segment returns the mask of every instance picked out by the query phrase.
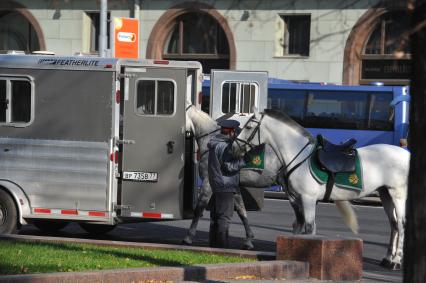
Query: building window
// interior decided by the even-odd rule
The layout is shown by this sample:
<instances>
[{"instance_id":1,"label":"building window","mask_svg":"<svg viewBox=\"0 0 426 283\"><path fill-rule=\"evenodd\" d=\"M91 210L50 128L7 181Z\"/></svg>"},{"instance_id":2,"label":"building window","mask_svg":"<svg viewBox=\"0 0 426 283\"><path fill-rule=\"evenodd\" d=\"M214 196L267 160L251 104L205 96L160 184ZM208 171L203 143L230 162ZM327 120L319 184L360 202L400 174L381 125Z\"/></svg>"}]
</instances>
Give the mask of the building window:
<instances>
[{"instance_id":1,"label":"building window","mask_svg":"<svg viewBox=\"0 0 426 283\"><path fill-rule=\"evenodd\" d=\"M258 85L254 83L234 82L225 82L222 86L222 114L235 113L253 113L253 106L256 105L256 101L258 96Z\"/></svg>"},{"instance_id":2,"label":"building window","mask_svg":"<svg viewBox=\"0 0 426 283\"><path fill-rule=\"evenodd\" d=\"M89 42L90 45L89 50L90 53L99 53L99 46L100 24L100 13L98 12L86 12L87 15L90 21L89 36L90 39ZM107 12L107 49L111 48L110 47L110 12Z\"/></svg>"},{"instance_id":3,"label":"building window","mask_svg":"<svg viewBox=\"0 0 426 283\"><path fill-rule=\"evenodd\" d=\"M309 56L310 36L310 29L311 19L310 15L280 15L278 19L278 33L279 35L276 56L294 56L292 55L301 56Z\"/></svg>"},{"instance_id":4,"label":"building window","mask_svg":"<svg viewBox=\"0 0 426 283\"><path fill-rule=\"evenodd\" d=\"M30 123L33 113L32 109L33 99L33 90L31 82L27 79L23 78L0 78L0 124L15 126L22 126Z\"/></svg>"},{"instance_id":5,"label":"building window","mask_svg":"<svg viewBox=\"0 0 426 283\"><path fill-rule=\"evenodd\" d=\"M173 115L175 106L175 86L174 82L170 81L154 80L140 80L137 84L136 107L136 113L140 115Z\"/></svg>"},{"instance_id":6,"label":"building window","mask_svg":"<svg viewBox=\"0 0 426 283\"><path fill-rule=\"evenodd\" d=\"M392 11L379 18L363 49L361 65L361 83L370 83L376 81L381 81L388 85L395 85L408 84L411 74L411 53L409 41L409 16L405 11Z\"/></svg>"},{"instance_id":7,"label":"building window","mask_svg":"<svg viewBox=\"0 0 426 283\"><path fill-rule=\"evenodd\" d=\"M407 31L409 28L409 16L404 12L400 11L387 14L379 20L374 30L371 34L365 47L364 54L378 54L382 55L389 54L393 54L397 52L402 52L405 54L410 54L410 46L408 43L408 35Z\"/></svg>"},{"instance_id":8,"label":"building window","mask_svg":"<svg viewBox=\"0 0 426 283\"><path fill-rule=\"evenodd\" d=\"M177 18L171 33L169 35L164 47L163 58L175 60L198 60L203 66L203 72L207 74L213 69L229 69L229 45L225 33L217 21L212 17L206 14L200 13L187 13Z\"/></svg>"},{"instance_id":9,"label":"building window","mask_svg":"<svg viewBox=\"0 0 426 283\"><path fill-rule=\"evenodd\" d=\"M21 14L17 12L8 10L2 10L0 14L0 50L21 50L30 53L33 51L40 50L40 46L37 35L34 28L30 22Z\"/></svg>"}]
</instances>

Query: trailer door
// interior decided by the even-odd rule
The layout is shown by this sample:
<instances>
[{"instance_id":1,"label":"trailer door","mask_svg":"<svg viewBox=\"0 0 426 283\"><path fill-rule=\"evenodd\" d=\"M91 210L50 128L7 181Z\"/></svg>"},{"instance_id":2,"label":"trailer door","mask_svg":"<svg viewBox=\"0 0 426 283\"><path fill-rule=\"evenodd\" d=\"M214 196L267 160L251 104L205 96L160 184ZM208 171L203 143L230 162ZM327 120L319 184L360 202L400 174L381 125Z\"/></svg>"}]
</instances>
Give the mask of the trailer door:
<instances>
[{"instance_id":1,"label":"trailer door","mask_svg":"<svg viewBox=\"0 0 426 283\"><path fill-rule=\"evenodd\" d=\"M186 80L186 69L142 68L127 67L125 71L124 88L124 111L122 127L122 144L121 180L121 203L132 217L157 218L182 218L182 213L185 142L185 116Z\"/></svg>"},{"instance_id":2,"label":"trailer door","mask_svg":"<svg viewBox=\"0 0 426 283\"><path fill-rule=\"evenodd\" d=\"M241 114L251 114L254 105L259 111L263 111L267 106L268 72L258 71L241 71L219 70L211 70L211 76L210 99L210 114L213 119L217 119L225 115L234 114L238 116Z\"/></svg>"}]
</instances>

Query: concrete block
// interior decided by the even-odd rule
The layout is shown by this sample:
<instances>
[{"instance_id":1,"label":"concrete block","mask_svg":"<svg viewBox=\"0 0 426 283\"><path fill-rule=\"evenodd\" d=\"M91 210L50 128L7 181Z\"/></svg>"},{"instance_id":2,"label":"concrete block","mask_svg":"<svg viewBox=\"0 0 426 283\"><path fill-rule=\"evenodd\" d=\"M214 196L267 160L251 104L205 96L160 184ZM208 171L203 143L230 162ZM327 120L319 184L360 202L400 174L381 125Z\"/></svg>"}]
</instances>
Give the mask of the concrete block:
<instances>
[{"instance_id":1,"label":"concrete block","mask_svg":"<svg viewBox=\"0 0 426 283\"><path fill-rule=\"evenodd\" d=\"M310 268L310 277L322 280L360 280L362 277L362 257L363 243L361 239L352 238L330 237L311 235L294 235L288 236L277 236L277 260L287 260L308 261Z\"/></svg>"}]
</instances>

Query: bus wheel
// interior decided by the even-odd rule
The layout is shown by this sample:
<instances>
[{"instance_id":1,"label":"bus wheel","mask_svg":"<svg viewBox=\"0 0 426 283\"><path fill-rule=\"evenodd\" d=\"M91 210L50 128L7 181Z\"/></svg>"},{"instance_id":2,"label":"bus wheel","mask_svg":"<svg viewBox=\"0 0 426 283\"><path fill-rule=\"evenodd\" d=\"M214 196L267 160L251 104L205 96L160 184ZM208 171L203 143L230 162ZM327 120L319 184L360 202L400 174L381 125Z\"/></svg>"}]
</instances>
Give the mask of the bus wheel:
<instances>
[{"instance_id":1,"label":"bus wheel","mask_svg":"<svg viewBox=\"0 0 426 283\"><path fill-rule=\"evenodd\" d=\"M33 222L32 223L40 230L44 232L51 233L55 233L64 228L70 223L65 221L51 220L33 220Z\"/></svg>"},{"instance_id":2,"label":"bus wheel","mask_svg":"<svg viewBox=\"0 0 426 283\"><path fill-rule=\"evenodd\" d=\"M17 209L13 200L11 196L3 190L0 189L0 234L11 234L16 232L17 230L17 226L18 216Z\"/></svg>"},{"instance_id":3,"label":"bus wheel","mask_svg":"<svg viewBox=\"0 0 426 283\"><path fill-rule=\"evenodd\" d=\"M113 230L116 226L116 225L97 224L85 223L79 223L80 226L87 232L94 235L102 235L107 233Z\"/></svg>"}]
</instances>

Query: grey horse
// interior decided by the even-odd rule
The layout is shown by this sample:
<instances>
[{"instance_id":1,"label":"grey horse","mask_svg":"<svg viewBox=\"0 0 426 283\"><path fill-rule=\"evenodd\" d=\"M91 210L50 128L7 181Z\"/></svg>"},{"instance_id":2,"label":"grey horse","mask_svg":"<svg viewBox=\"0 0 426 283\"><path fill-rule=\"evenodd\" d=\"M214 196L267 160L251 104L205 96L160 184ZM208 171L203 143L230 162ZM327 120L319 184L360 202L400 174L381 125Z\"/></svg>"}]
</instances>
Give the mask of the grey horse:
<instances>
[{"instance_id":1,"label":"grey horse","mask_svg":"<svg viewBox=\"0 0 426 283\"><path fill-rule=\"evenodd\" d=\"M315 151L316 146L310 133L285 114L276 111L266 110L264 114L256 112L244 126L238 137L243 140L256 135L261 143L269 144L279 156L282 161L287 167L291 165L290 170L286 170L285 178L288 185L287 190L289 194L294 196L300 208L297 224L293 232L302 231L307 234L315 234L316 230L315 220L316 206L317 201L323 199L326 192L325 185L317 181L310 172L310 157ZM363 186L361 191L353 190L334 185L329 198L337 205L350 203L348 201L364 197L377 190L390 223L391 233L387 253L383 259L382 265L391 269L400 269L403 256L404 229L405 217L405 208L408 184L410 153L399 147L386 144L375 144L356 149L361 163L361 169ZM356 224L351 228L357 228L356 215L351 213L348 224Z\"/></svg>"}]
</instances>

